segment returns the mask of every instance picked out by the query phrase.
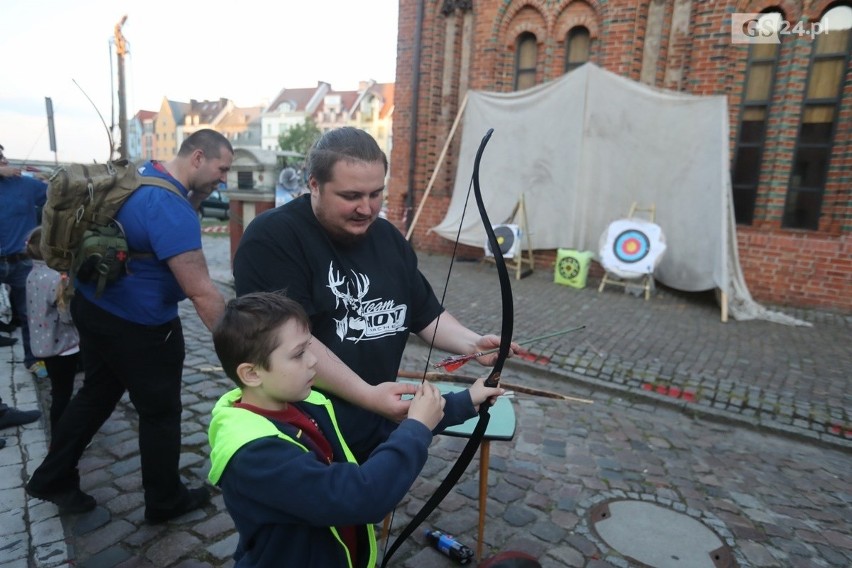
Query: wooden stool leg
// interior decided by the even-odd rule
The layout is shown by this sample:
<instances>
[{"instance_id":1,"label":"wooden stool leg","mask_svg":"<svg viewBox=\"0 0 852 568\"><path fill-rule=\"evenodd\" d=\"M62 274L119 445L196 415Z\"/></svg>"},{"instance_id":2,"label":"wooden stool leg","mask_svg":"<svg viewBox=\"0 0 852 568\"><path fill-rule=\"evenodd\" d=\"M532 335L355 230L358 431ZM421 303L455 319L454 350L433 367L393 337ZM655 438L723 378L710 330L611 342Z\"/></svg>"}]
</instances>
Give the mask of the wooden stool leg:
<instances>
[{"instance_id":1,"label":"wooden stool leg","mask_svg":"<svg viewBox=\"0 0 852 568\"><path fill-rule=\"evenodd\" d=\"M382 528L380 542L382 543L382 547L386 545L389 534L390 523L393 513L389 513L384 519Z\"/></svg>"},{"instance_id":2,"label":"wooden stool leg","mask_svg":"<svg viewBox=\"0 0 852 568\"><path fill-rule=\"evenodd\" d=\"M477 547L476 555L477 561L481 560L482 554L487 502L488 476L490 452L490 440L483 440L480 449L480 468L479 491L479 517Z\"/></svg>"}]
</instances>

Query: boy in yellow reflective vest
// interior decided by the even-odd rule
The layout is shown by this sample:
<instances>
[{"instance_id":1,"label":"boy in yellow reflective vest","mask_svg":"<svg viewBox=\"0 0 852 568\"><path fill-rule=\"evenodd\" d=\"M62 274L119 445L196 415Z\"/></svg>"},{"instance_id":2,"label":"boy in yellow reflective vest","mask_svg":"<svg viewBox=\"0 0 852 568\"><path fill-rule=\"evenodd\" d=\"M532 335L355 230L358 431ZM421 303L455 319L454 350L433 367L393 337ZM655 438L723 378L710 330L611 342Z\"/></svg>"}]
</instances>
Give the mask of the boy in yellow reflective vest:
<instances>
[{"instance_id":1,"label":"boy in yellow reflective vest","mask_svg":"<svg viewBox=\"0 0 852 568\"><path fill-rule=\"evenodd\" d=\"M209 430L212 463L209 480L221 488L225 504L240 534L235 556L236 567L290 566L332 568L375 567L377 552L373 525L381 521L406 494L425 463L433 432L475 416L478 404L503 394L503 389L485 387L482 379L467 390L442 396L436 387L427 383L417 388L407 418L389 432L376 432L384 440L362 465L357 463L340 433L330 400L312 388L316 358L307 348L311 340L310 323L301 305L279 293L252 293L230 301L213 334L215 348L224 371L240 387L224 395L215 406Z\"/></svg>"}]
</instances>

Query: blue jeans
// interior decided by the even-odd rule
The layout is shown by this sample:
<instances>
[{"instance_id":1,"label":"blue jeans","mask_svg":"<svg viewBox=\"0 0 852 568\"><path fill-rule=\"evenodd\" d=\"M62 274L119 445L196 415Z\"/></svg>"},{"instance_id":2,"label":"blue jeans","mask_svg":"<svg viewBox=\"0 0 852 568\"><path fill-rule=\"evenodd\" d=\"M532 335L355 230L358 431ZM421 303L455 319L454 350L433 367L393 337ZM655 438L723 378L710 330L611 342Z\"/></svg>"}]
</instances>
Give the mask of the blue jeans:
<instances>
[{"instance_id":1,"label":"blue jeans","mask_svg":"<svg viewBox=\"0 0 852 568\"><path fill-rule=\"evenodd\" d=\"M24 352L24 363L27 368L31 367L37 360L33 355L30 346L30 338L27 315L26 286L26 281L33 265L31 260L27 259L14 262L8 262L0 260L0 283L6 283L11 287L10 296L13 312L20 322Z\"/></svg>"}]
</instances>

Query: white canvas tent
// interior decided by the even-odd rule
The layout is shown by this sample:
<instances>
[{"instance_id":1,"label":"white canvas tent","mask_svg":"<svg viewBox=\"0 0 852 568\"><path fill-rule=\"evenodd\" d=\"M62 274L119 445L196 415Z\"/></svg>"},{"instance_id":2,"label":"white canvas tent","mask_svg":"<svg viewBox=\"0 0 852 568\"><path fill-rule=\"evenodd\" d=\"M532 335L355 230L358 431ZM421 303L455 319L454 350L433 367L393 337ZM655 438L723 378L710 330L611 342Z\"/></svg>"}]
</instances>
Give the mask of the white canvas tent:
<instances>
[{"instance_id":1,"label":"white canvas tent","mask_svg":"<svg viewBox=\"0 0 852 568\"><path fill-rule=\"evenodd\" d=\"M673 289L691 292L718 289L726 295L731 315L738 320L759 318L788 323L802 322L764 309L751 299L739 268L731 200L728 149L729 139L727 102L725 96L694 96L654 89L587 64L557 80L521 92L505 93L469 92L463 119L463 134L453 196L444 220L432 229L444 238L455 240L469 186L475 154L482 137L490 127L495 130L484 155L479 174L486 207L493 224L508 218L523 192L532 249L565 248L597 252L600 237L611 221L624 217L631 204L656 205L656 222L666 234L667 249L654 278ZM486 237L477 214L467 214L462 223L460 243L481 247Z\"/></svg>"}]
</instances>

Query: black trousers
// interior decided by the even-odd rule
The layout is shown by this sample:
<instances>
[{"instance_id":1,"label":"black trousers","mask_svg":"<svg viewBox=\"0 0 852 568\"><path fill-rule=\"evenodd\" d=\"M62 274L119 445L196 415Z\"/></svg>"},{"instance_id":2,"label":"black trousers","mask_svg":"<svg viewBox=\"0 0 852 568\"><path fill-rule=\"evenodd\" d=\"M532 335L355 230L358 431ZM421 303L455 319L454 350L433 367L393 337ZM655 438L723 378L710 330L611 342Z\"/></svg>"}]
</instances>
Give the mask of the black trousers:
<instances>
[{"instance_id":1,"label":"black trousers","mask_svg":"<svg viewBox=\"0 0 852 568\"><path fill-rule=\"evenodd\" d=\"M78 293L71 303L72 317L78 329L85 377L82 386L65 409L53 433L48 455L32 476L29 486L41 492L59 492L79 487L78 462L87 445L111 414L126 390L139 416L138 427L142 480L147 510L168 510L180 505L187 497L187 490L181 481L178 472L181 441L181 380L185 348L180 318L159 326L144 326L127 321L101 309Z\"/></svg>"},{"instance_id":2,"label":"black trousers","mask_svg":"<svg viewBox=\"0 0 852 568\"><path fill-rule=\"evenodd\" d=\"M72 396L77 368L80 357L79 352L69 355L47 357L43 358L51 385L51 400L50 415L51 437L56 430L58 422Z\"/></svg>"}]
</instances>

